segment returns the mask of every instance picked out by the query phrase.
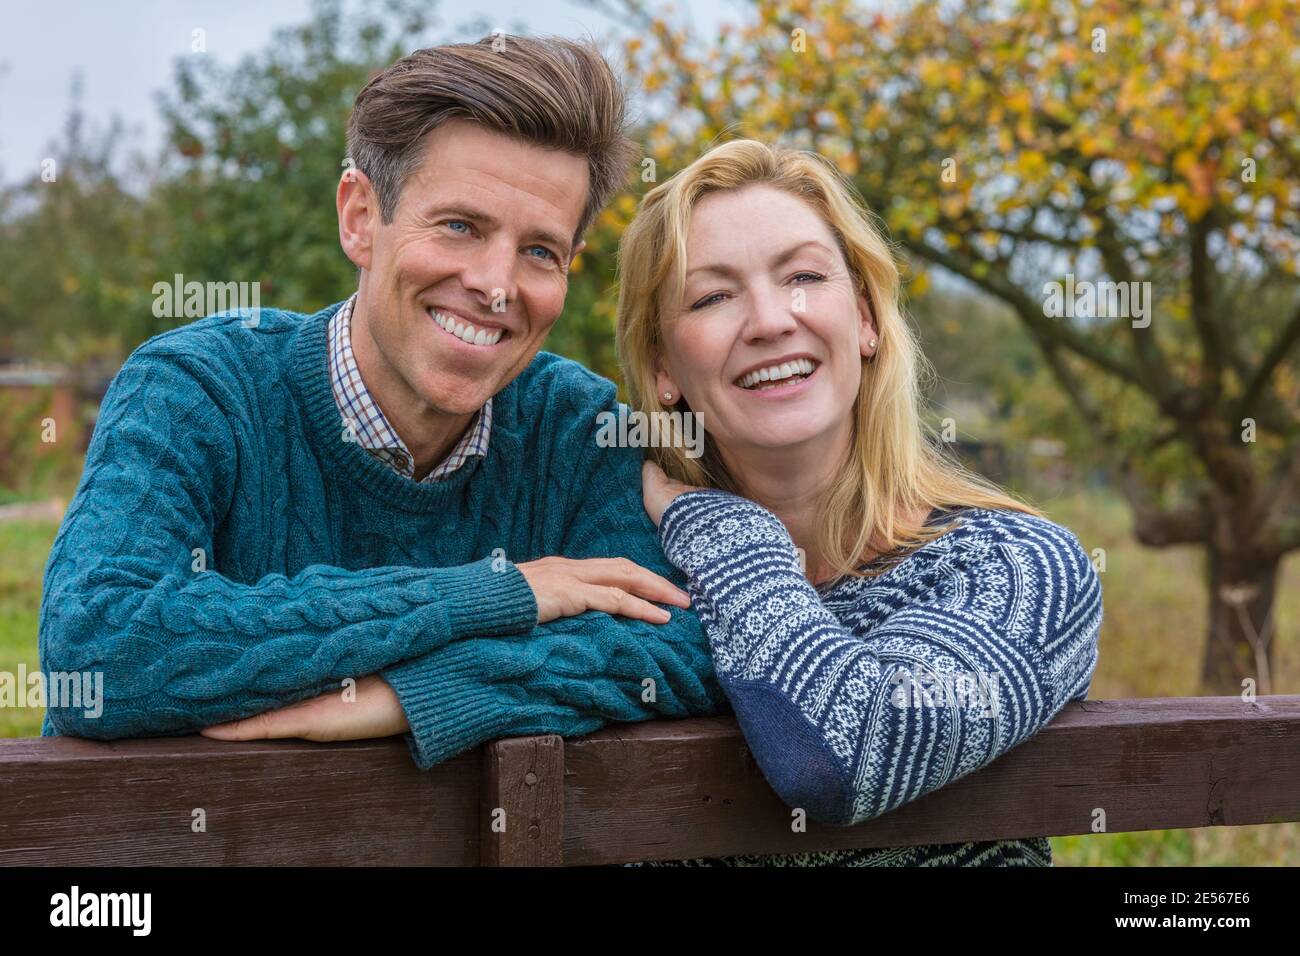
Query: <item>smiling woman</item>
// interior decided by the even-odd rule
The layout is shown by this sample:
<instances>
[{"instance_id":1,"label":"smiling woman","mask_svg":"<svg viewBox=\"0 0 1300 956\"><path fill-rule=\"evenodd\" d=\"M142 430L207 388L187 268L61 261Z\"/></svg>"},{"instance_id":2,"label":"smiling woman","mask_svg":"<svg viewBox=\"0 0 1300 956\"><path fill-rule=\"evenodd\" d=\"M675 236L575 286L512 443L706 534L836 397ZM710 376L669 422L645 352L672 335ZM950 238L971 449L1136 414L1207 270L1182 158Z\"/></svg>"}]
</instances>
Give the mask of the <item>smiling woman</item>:
<instances>
[{"instance_id":1,"label":"smiling woman","mask_svg":"<svg viewBox=\"0 0 1300 956\"><path fill-rule=\"evenodd\" d=\"M669 407L701 414L706 429L705 454L691 459L678 447L656 447L644 473L644 501L668 560L688 575L692 600L708 635L716 671L756 761L774 790L799 815L837 826L873 819L984 766L1042 729L1068 701L1085 698L1096 664L1102 609L1099 579L1076 536L941 454L923 431L917 371L924 362L898 304L899 274L888 245L846 183L819 157L743 140L720 145L647 194L620 247L619 346L634 405L647 414ZM693 861L737 865L1051 865L1050 844L1040 839Z\"/></svg>"}]
</instances>

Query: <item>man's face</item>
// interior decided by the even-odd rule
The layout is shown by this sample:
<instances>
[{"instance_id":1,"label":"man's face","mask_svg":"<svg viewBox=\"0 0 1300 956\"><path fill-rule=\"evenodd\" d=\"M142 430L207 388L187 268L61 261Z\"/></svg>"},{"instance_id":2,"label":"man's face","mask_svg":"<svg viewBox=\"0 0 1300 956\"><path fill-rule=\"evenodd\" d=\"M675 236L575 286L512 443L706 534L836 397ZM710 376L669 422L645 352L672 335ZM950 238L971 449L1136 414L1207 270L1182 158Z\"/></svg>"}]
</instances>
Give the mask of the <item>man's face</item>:
<instances>
[{"instance_id":1,"label":"man's face","mask_svg":"<svg viewBox=\"0 0 1300 956\"><path fill-rule=\"evenodd\" d=\"M345 252L364 271L361 288L365 303L365 325L353 335L371 338L355 347L374 353L372 388L398 402L420 404L449 415L469 415L515 378L535 356L564 306L569 265L579 250L572 244L587 197L589 168L581 155L536 147L460 119L446 122L426 137L421 166L404 184L392 223L382 224L374 194L365 180L340 189L340 226Z\"/></svg>"}]
</instances>

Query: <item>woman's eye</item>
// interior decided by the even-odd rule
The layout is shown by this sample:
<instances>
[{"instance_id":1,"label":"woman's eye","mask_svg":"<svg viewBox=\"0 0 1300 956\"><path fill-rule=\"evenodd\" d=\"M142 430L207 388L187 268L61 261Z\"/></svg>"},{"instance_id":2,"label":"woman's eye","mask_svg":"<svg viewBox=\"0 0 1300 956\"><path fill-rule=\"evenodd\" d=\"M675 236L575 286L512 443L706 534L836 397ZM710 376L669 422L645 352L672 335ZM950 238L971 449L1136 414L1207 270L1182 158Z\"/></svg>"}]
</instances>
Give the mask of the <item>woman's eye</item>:
<instances>
[{"instance_id":1,"label":"woman's eye","mask_svg":"<svg viewBox=\"0 0 1300 956\"><path fill-rule=\"evenodd\" d=\"M694 310L710 305L724 297L726 293L718 292L709 295L699 300L689 307Z\"/></svg>"},{"instance_id":2,"label":"woman's eye","mask_svg":"<svg viewBox=\"0 0 1300 956\"><path fill-rule=\"evenodd\" d=\"M819 281L825 278L823 275L813 272L804 271L795 274L793 277L794 281L804 277L812 281Z\"/></svg>"}]
</instances>

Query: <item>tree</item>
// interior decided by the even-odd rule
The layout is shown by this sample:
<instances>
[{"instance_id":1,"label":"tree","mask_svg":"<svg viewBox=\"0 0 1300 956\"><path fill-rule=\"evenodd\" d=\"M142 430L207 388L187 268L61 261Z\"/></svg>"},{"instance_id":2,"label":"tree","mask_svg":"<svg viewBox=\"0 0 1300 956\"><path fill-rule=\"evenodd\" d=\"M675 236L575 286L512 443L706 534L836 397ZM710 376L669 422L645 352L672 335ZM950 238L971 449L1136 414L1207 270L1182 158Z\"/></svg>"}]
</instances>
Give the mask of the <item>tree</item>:
<instances>
[{"instance_id":1,"label":"tree","mask_svg":"<svg viewBox=\"0 0 1300 956\"><path fill-rule=\"evenodd\" d=\"M373 75L428 40L428 4L404 0L347 14L339 0L315 0L311 17L304 23L277 31L263 50L226 69L202 53L176 60L174 90L159 100L168 135L163 177L153 197L170 227L157 237L158 259L167 266L156 279L169 282L174 272L199 281L258 282L261 304L311 312L355 291L356 270L339 248L334 193L346 160L346 124L355 95ZM157 319L155 332L190 319Z\"/></svg>"},{"instance_id":2,"label":"tree","mask_svg":"<svg viewBox=\"0 0 1300 956\"><path fill-rule=\"evenodd\" d=\"M141 257L148 231L145 203L139 190L132 190L131 170L139 167L124 162L121 153L122 126L115 121L103 129L88 123L81 106L81 80L73 82L70 106L62 137L48 144L42 166L16 182L0 189L0 341L0 359L41 357L81 365L120 351L121 343L112 319L147 306L145 279L149 269Z\"/></svg>"},{"instance_id":3,"label":"tree","mask_svg":"<svg viewBox=\"0 0 1300 956\"><path fill-rule=\"evenodd\" d=\"M1275 588L1280 559L1300 546L1300 381L1295 356L1300 333L1300 137L1295 91L1300 88L1300 12L1286 0L1203 0L1139 9L1117 0L1026 0L906 5L887 16L841 0L754 1L743 26L727 25L710 45L648 12L641 0L617 0L621 15L641 28L625 49L628 69L649 94L648 150L662 167L679 166L719 137L737 132L817 150L835 161L915 260L965 279L1011 308L1113 472L1133 511L1136 536L1147 545L1197 544L1205 548L1211 609L1202 683L1210 693L1236 693L1251 678L1267 692Z\"/></svg>"}]
</instances>

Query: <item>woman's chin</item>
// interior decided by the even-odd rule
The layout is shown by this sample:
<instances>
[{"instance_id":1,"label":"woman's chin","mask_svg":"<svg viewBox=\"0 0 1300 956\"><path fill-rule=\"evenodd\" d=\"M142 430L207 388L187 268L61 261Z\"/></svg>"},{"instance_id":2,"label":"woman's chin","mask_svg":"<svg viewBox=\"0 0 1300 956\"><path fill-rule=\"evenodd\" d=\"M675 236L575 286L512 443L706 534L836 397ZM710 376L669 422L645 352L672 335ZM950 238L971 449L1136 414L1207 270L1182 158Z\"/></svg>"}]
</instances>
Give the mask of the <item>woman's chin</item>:
<instances>
[{"instance_id":1,"label":"woman's chin","mask_svg":"<svg viewBox=\"0 0 1300 956\"><path fill-rule=\"evenodd\" d=\"M745 428L745 434L736 436L739 442L756 449L771 451L809 447L829 440L836 430L833 423L824 423L819 426L805 420L797 422L748 423L751 427Z\"/></svg>"}]
</instances>

